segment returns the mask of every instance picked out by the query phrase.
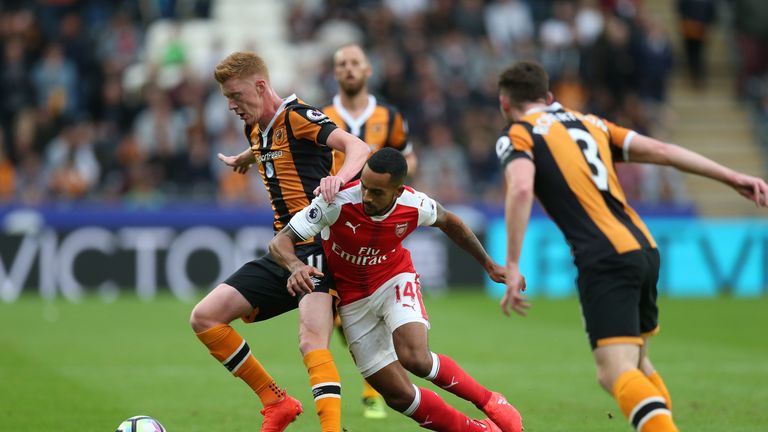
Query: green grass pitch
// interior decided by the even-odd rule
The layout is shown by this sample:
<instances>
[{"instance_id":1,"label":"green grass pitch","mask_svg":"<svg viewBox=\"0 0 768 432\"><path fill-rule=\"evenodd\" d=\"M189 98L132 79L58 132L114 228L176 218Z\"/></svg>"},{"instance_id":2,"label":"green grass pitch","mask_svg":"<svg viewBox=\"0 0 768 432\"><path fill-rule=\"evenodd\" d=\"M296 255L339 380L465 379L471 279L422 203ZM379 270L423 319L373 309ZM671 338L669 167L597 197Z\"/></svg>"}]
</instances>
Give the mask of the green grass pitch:
<instances>
[{"instance_id":1,"label":"green grass pitch","mask_svg":"<svg viewBox=\"0 0 768 432\"><path fill-rule=\"evenodd\" d=\"M113 431L123 419L140 413L157 417L170 432L257 431L261 420L258 401L248 388L213 360L186 324L191 306L165 296L146 304L126 295L111 304L91 298L77 304L45 302L30 296L0 307L0 431ZM425 300L433 326L430 333L432 350L453 356L461 365L489 388L503 392L523 413L527 432L631 431L612 399L597 386L590 351L582 330L577 301L534 299L529 318L505 318L499 313L496 301L479 294L458 293ZM751 432L768 430L768 299L661 299L661 334L651 342L652 357L672 392L675 419L683 431ZM265 323L235 325L278 382L304 403L305 413L287 431L319 431L305 372L297 347L296 311ZM391 410L386 420L363 420L359 403L360 379L338 337L331 343L343 379L343 423L348 432L421 431L414 422ZM438 390L447 401L473 417L483 416L468 403ZM431 384L416 378L417 384L435 389Z\"/></svg>"}]
</instances>

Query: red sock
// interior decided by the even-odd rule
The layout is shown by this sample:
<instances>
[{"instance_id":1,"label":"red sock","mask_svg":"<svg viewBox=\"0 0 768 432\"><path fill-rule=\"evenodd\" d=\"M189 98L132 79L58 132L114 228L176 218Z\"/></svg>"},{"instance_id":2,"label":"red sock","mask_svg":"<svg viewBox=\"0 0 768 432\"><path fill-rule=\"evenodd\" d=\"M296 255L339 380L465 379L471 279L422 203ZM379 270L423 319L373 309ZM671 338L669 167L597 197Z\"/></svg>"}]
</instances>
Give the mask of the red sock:
<instances>
[{"instance_id":1,"label":"red sock","mask_svg":"<svg viewBox=\"0 0 768 432\"><path fill-rule=\"evenodd\" d=\"M416 391L416 396L411 406L402 413L417 421L422 428L438 431L479 432L487 432L487 428L477 421L469 418L465 415L449 405L437 394L428 390L414 386Z\"/></svg>"},{"instance_id":2,"label":"red sock","mask_svg":"<svg viewBox=\"0 0 768 432\"><path fill-rule=\"evenodd\" d=\"M492 393L487 389L481 385L448 356L432 353L433 361L432 371L425 379L431 381L443 389L471 402L477 407L481 409L490 400Z\"/></svg>"}]
</instances>

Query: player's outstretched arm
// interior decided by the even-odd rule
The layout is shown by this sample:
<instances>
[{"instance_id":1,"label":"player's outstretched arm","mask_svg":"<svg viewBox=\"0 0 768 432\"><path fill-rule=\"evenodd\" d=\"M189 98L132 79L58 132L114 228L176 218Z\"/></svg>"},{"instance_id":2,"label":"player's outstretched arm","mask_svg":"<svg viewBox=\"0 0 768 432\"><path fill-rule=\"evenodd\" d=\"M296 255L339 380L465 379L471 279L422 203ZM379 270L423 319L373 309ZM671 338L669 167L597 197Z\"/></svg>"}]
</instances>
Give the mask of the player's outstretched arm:
<instances>
[{"instance_id":1,"label":"player's outstretched arm","mask_svg":"<svg viewBox=\"0 0 768 432\"><path fill-rule=\"evenodd\" d=\"M505 219L507 234L506 287L505 294L500 303L502 311L505 315L510 315L510 310L524 317L529 306L523 293L525 289L525 281L520 272L519 263L524 236L528 223L534 196L534 187L535 165L530 159L520 157L513 160L506 165L504 170L507 189L505 199Z\"/></svg>"},{"instance_id":2,"label":"player's outstretched arm","mask_svg":"<svg viewBox=\"0 0 768 432\"><path fill-rule=\"evenodd\" d=\"M357 175L362 169L369 155L370 151L370 147L357 137L341 129L335 129L328 137L326 142L329 147L341 151L345 153L344 163L335 176L328 176L321 179L320 186L314 190L315 195L321 194L327 203L333 203L336 194L342 186Z\"/></svg>"},{"instance_id":3,"label":"player's outstretched arm","mask_svg":"<svg viewBox=\"0 0 768 432\"><path fill-rule=\"evenodd\" d=\"M636 134L629 144L629 160L633 162L641 162L672 166L682 171L710 178L726 184L735 189L739 194L752 201L758 206L768 206L768 185L763 179L751 176L735 171L697 153L679 146L667 143L645 136Z\"/></svg>"},{"instance_id":4,"label":"player's outstretched arm","mask_svg":"<svg viewBox=\"0 0 768 432\"><path fill-rule=\"evenodd\" d=\"M276 235L270 242L269 247L269 251L276 262L284 268L291 272L287 284L287 289L292 296L311 293L314 288L313 276L322 277L323 273L318 269L303 262L295 255L295 244L302 240L288 225L283 230Z\"/></svg>"},{"instance_id":5,"label":"player's outstretched arm","mask_svg":"<svg viewBox=\"0 0 768 432\"><path fill-rule=\"evenodd\" d=\"M432 226L440 228L452 241L471 255L481 264L492 280L503 283L505 279L505 274L504 267L494 262L487 253L482 244L471 229L457 216L453 213L447 210L440 204L436 202L437 217Z\"/></svg>"},{"instance_id":6,"label":"player's outstretched arm","mask_svg":"<svg viewBox=\"0 0 768 432\"><path fill-rule=\"evenodd\" d=\"M249 169L252 164L256 162L253 152L249 149L245 149L242 153L233 156L229 156L219 153L217 154L218 159L228 166L232 167L234 171L241 174L245 174Z\"/></svg>"}]
</instances>

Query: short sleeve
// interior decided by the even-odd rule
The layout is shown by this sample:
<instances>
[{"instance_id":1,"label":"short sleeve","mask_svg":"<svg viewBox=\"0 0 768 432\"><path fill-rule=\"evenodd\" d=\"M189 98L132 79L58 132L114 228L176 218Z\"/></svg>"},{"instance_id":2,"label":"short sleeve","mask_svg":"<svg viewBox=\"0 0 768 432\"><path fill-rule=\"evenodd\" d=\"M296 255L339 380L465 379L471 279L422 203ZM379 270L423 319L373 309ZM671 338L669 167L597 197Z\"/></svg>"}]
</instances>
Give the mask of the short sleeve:
<instances>
[{"instance_id":1,"label":"short sleeve","mask_svg":"<svg viewBox=\"0 0 768 432\"><path fill-rule=\"evenodd\" d=\"M309 106L301 105L288 110L286 122L289 126L294 137L298 139L303 139L315 142L319 145L326 145L327 138L337 127L331 119L319 109Z\"/></svg>"},{"instance_id":2,"label":"short sleeve","mask_svg":"<svg viewBox=\"0 0 768 432\"><path fill-rule=\"evenodd\" d=\"M403 117L398 111L392 109L391 113L392 119L387 145L404 153L411 151L411 147L409 143L409 134L407 121Z\"/></svg>"},{"instance_id":3,"label":"short sleeve","mask_svg":"<svg viewBox=\"0 0 768 432\"><path fill-rule=\"evenodd\" d=\"M307 240L315 236L322 231L322 229L331 225L336 221L341 207L337 205L330 205L325 201L322 195L317 197L306 207L294 215L291 219L288 225L302 240Z\"/></svg>"},{"instance_id":4,"label":"short sleeve","mask_svg":"<svg viewBox=\"0 0 768 432\"><path fill-rule=\"evenodd\" d=\"M533 160L533 142L531 136L522 124L514 124L504 130L496 142L496 153L502 167L505 167L508 163L517 158L524 157Z\"/></svg>"},{"instance_id":5,"label":"short sleeve","mask_svg":"<svg viewBox=\"0 0 768 432\"><path fill-rule=\"evenodd\" d=\"M603 121L607 128L612 152L613 159L616 161L629 161L629 149L632 139L637 133L633 130L624 128L606 120Z\"/></svg>"},{"instance_id":6,"label":"short sleeve","mask_svg":"<svg viewBox=\"0 0 768 432\"><path fill-rule=\"evenodd\" d=\"M415 196L419 203L417 208L419 213L418 224L420 226L430 226L434 224L437 218L437 206L435 201L422 192L414 191Z\"/></svg>"}]
</instances>

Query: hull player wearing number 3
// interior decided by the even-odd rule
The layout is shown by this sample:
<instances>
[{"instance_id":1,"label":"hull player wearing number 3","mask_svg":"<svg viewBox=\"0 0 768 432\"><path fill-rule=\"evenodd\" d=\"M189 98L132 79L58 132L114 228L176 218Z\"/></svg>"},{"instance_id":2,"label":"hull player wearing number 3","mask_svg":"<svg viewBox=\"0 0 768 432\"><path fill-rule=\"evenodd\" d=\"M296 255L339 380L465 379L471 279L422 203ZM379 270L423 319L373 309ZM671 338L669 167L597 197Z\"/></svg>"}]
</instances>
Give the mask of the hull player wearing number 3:
<instances>
[{"instance_id":1,"label":"hull player wearing number 3","mask_svg":"<svg viewBox=\"0 0 768 432\"><path fill-rule=\"evenodd\" d=\"M615 398L622 412L638 432L665 432L678 430L672 419L670 395L662 379L648 358L648 338L658 332L658 312L656 300L660 258L651 234L633 209L628 205L615 173L614 162L627 161L665 165L723 182L759 206L768 205L768 185L761 179L736 172L691 151L644 136L596 117L569 110L556 103L548 89L548 76L541 66L532 62L520 62L504 71L499 78L501 112L512 123L496 143L496 149L504 170L507 187L505 208L508 240L507 253L506 293L501 303L502 311L508 314L510 308L523 315L528 304L520 294L522 283L518 263L534 194L565 236L572 249L578 273L577 283L583 317L597 367L598 380L601 386Z\"/></svg>"},{"instance_id":2,"label":"hull player wearing number 3","mask_svg":"<svg viewBox=\"0 0 768 432\"><path fill-rule=\"evenodd\" d=\"M324 276L319 270L296 258L294 245L320 233L328 262L339 296L339 313L352 355L360 372L383 397L390 407L417 421L421 427L432 430L458 432L521 432L522 426L521 414L501 396L483 387L449 357L429 351L427 333L429 323L421 296L419 281L409 253L402 245L403 239L419 226L436 226L478 261L494 281L504 281L504 268L492 261L475 235L460 219L424 194L403 185L407 169L405 158L397 149L385 148L375 153L368 161L359 180L344 187L337 196L334 204L329 204L320 196L292 218L288 225L270 242L270 252L280 264L291 272L288 288L294 296L312 290L315 278ZM436 393L413 385L409 379L406 370L472 403L487 414L490 419L472 420L444 402Z\"/></svg>"}]
</instances>

